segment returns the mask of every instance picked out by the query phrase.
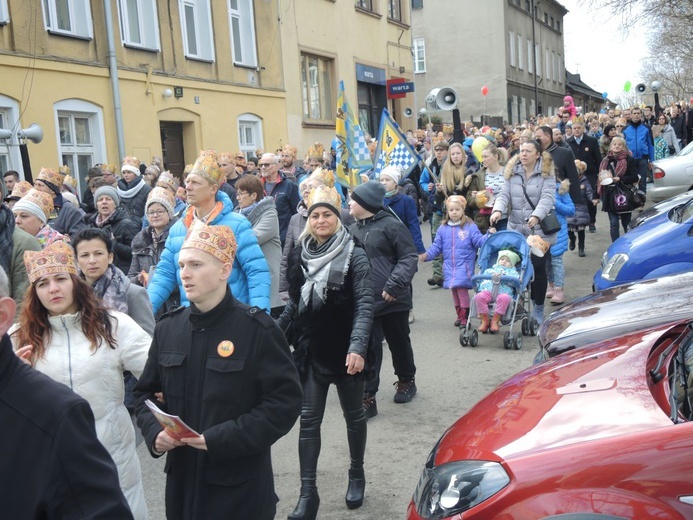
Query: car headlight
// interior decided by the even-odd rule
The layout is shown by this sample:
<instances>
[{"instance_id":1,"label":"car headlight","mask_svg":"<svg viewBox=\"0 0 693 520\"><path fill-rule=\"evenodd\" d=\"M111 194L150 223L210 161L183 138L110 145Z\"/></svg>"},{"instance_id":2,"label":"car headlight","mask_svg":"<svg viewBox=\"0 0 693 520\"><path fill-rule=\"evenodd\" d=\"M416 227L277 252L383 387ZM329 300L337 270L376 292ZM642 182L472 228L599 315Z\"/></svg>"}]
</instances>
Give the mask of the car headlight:
<instances>
[{"instance_id":1,"label":"car headlight","mask_svg":"<svg viewBox=\"0 0 693 520\"><path fill-rule=\"evenodd\" d=\"M509 476L500 464L496 462L467 460L452 462L436 467L425 467L422 474L414 495L414 500L418 515L425 519L435 520L451 516L465 511L488 499L509 484L510 480Z\"/></svg>"},{"instance_id":2,"label":"car headlight","mask_svg":"<svg viewBox=\"0 0 693 520\"><path fill-rule=\"evenodd\" d=\"M602 278L611 281L615 281L620 271L624 265L628 262L629 258L627 254L623 253L617 253L607 262L602 271Z\"/></svg>"}]
</instances>

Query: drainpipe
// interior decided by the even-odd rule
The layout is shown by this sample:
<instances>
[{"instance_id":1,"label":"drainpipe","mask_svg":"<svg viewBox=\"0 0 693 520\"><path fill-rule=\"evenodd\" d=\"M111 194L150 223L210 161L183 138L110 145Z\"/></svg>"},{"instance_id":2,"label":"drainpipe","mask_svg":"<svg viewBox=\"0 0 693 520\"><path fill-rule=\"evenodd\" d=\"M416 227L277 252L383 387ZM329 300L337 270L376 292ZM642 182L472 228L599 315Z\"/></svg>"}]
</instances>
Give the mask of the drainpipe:
<instances>
[{"instance_id":1,"label":"drainpipe","mask_svg":"<svg viewBox=\"0 0 693 520\"><path fill-rule=\"evenodd\" d=\"M126 155L126 151L122 115L122 107L120 98L118 70L114 37L111 4L110 0L103 0L104 7L106 31L108 46L108 54L109 68L112 90L115 122L119 156L117 161L121 161Z\"/></svg>"}]
</instances>

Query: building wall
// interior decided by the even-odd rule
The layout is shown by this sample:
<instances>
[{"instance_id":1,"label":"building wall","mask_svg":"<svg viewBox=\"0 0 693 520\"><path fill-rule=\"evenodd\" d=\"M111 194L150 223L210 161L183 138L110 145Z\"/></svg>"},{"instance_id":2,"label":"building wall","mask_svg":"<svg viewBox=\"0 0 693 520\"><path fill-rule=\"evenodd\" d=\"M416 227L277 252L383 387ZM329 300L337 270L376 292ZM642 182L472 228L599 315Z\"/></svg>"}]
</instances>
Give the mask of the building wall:
<instances>
[{"instance_id":1,"label":"building wall","mask_svg":"<svg viewBox=\"0 0 693 520\"><path fill-rule=\"evenodd\" d=\"M288 141L298 148L300 160L314 142L321 142L327 150L335 135L335 112L339 81L343 79L347 100L355 111L359 113L359 91L370 89L371 93L384 97L385 85L358 81L364 79L374 82L399 77L413 82L410 29L410 0L400 0L402 22L389 21L386 0L373 0L373 12L357 8L353 0L326 1L322 0L280 0L282 42L286 90ZM327 112L321 121L304 117L302 69L301 64L304 55L317 57L328 62L331 80L326 90L328 94ZM385 103L404 129L414 128L416 120L403 118L402 112L405 106L413 106L413 94L396 101L394 111L392 101ZM369 114L372 127L376 132L381 112L374 107L373 113ZM362 120L362 126L368 131L368 123Z\"/></svg>"}]
</instances>

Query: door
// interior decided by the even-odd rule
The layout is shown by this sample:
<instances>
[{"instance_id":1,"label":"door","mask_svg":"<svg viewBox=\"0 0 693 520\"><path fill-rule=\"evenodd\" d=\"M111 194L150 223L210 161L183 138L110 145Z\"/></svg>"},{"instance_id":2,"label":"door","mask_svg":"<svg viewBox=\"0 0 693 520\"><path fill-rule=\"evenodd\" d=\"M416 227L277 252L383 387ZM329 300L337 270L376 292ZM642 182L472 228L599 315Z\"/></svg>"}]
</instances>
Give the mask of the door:
<instances>
[{"instance_id":1,"label":"door","mask_svg":"<svg viewBox=\"0 0 693 520\"><path fill-rule=\"evenodd\" d=\"M160 122L160 129L164 168L169 171L178 178L182 179L185 164L183 142L183 127L182 123L172 122Z\"/></svg>"}]
</instances>

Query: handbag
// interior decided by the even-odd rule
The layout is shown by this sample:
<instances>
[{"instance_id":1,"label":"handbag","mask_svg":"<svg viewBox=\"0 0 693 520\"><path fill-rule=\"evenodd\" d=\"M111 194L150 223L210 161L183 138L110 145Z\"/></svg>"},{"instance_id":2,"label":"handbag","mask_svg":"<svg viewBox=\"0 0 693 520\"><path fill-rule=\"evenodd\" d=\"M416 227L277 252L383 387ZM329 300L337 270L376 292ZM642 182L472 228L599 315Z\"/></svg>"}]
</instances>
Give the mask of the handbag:
<instances>
[{"instance_id":1,"label":"handbag","mask_svg":"<svg viewBox=\"0 0 693 520\"><path fill-rule=\"evenodd\" d=\"M555 214L555 207L552 207L550 211L546 215L539 223L542 230L545 235L548 235L556 233L561 229L561 225L557 218ZM521 179L523 192L526 199L534 211L536 207L529 198L525 188L524 179Z\"/></svg>"},{"instance_id":2,"label":"handbag","mask_svg":"<svg viewBox=\"0 0 693 520\"><path fill-rule=\"evenodd\" d=\"M612 207L614 213L624 213L631 212L633 208L633 201L632 203L633 196L631 190L626 186L625 188L620 184L613 187L611 191Z\"/></svg>"},{"instance_id":3,"label":"handbag","mask_svg":"<svg viewBox=\"0 0 693 520\"><path fill-rule=\"evenodd\" d=\"M635 209L640 208L644 206L646 202L646 194L635 185L626 185L626 187L631 193L631 198L632 208Z\"/></svg>"}]
</instances>

